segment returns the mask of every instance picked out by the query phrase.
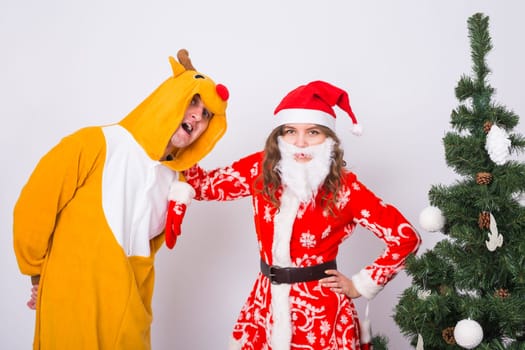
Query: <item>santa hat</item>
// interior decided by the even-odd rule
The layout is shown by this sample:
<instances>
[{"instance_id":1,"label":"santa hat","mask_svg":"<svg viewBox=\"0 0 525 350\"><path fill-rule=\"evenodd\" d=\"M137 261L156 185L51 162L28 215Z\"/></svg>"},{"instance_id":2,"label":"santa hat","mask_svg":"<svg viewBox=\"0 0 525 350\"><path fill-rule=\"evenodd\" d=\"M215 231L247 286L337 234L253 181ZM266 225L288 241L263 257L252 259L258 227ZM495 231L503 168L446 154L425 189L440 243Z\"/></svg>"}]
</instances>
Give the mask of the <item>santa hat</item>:
<instances>
[{"instance_id":1,"label":"santa hat","mask_svg":"<svg viewBox=\"0 0 525 350\"><path fill-rule=\"evenodd\" d=\"M360 135L362 130L350 106L349 99L347 92L335 86L323 81L314 81L304 85L300 86L286 95L277 107L274 112L276 119L276 127L284 124L295 123L311 123L325 126L335 131L336 114L332 108L337 105L341 109L348 114L352 121L353 125L352 134Z\"/></svg>"}]
</instances>

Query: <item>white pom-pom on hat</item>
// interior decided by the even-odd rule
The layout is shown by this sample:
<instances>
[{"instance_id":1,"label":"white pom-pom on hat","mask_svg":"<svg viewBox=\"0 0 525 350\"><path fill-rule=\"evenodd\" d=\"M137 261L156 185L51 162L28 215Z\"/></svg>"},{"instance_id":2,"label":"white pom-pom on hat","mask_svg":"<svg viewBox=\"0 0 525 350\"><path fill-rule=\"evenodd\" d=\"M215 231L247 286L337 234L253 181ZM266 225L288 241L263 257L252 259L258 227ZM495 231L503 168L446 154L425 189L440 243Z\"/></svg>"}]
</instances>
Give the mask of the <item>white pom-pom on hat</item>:
<instances>
[{"instance_id":1,"label":"white pom-pom on hat","mask_svg":"<svg viewBox=\"0 0 525 350\"><path fill-rule=\"evenodd\" d=\"M352 129L352 133L357 136L361 136L363 132L362 126L359 124L354 124Z\"/></svg>"},{"instance_id":2,"label":"white pom-pom on hat","mask_svg":"<svg viewBox=\"0 0 525 350\"><path fill-rule=\"evenodd\" d=\"M446 220L441 211L438 207L433 206L429 206L422 210L419 217L419 222L422 228L430 232L434 232L442 230L445 224Z\"/></svg>"}]
</instances>

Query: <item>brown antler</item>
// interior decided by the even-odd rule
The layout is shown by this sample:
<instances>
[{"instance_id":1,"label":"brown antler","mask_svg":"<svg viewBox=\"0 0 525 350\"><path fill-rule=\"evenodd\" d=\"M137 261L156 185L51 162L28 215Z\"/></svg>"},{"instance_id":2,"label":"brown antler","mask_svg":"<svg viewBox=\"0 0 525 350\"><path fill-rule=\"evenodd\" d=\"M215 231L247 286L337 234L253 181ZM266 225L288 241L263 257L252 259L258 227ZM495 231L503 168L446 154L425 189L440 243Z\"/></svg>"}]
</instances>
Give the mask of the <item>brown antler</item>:
<instances>
[{"instance_id":1,"label":"brown antler","mask_svg":"<svg viewBox=\"0 0 525 350\"><path fill-rule=\"evenodd\" d=\"M188 51L185 49L180 49L177 54L177 58L179 62L183 65L186 70L196 70L193 66L191 60L190 60Z\"/></svg>"}]
</instances>

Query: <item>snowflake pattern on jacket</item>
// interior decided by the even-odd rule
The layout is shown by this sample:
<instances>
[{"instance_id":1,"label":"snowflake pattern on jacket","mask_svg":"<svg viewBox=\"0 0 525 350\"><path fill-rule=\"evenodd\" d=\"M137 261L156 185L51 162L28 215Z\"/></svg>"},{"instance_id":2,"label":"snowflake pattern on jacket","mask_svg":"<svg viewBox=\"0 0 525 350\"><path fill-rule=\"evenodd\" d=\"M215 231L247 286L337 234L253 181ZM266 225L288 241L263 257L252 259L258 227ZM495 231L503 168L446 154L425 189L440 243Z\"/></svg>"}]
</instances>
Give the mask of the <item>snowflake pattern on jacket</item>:
<instances>
[{"instance_id":1,"label":"snowflake pattern on jacket","mask_svg":"<svg viewBox=\"0 0 525 350\"><path fill-rule=\"evenodd\" d=\"M255 226L261 259L270 265L302 267L315 265L336 259L339 246L353 231L358 223L366 228L385 243L387 249L371 264L352 277L356 289L365 297L372 298L403 268L406 257L417 250L420 243L419 235L412 226L395 207L386 204L362 184L352 172L346 172L343 181L343 187L337 195L337 215L331 215L322 209L321 192L310 203L300 203L284 190L279 191L281 206L279 211L259 192L261 181L256 181L262 170L263 152L258 152L241 159L229 166L207 171L197 165L185 172L186 181L196 189L196 200L212 200L227 201L252 196ZM359 320L352 300L323 287L316 281L275 285L259 272L255 283L234 327L231 349L256 350L302 349L317 350L359 350Z\"/></svg>"}]
</instances>

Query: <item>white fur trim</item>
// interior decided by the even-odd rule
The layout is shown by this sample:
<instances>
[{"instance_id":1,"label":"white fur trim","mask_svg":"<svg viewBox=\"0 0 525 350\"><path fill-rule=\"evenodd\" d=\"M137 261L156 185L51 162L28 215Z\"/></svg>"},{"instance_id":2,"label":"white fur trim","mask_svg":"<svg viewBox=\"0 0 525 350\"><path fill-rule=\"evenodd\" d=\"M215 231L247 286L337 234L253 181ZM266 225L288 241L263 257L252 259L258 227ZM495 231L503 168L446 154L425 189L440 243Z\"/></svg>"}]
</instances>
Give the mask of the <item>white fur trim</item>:
<instances>
[{"instance_id":1,"label":"white fur trim","mask_svg":"<svg viewBox=\"0 0 525 350\"><path fill-rule=\"evenodd\" d=\"M300 203L298 199L287 190L283 191L280 208L274 219L274 234L272 250L273 264L283 267L291 267L292 263L290 255L290 242L293 226ZM271 304L273 319L273 323L271 333L271 342L273 350L290 350L292 332L291 321L289 296L291 285L287 284L280 285L271 285L271 294L272 292Z\"/></svg>"},{"instance_id":2,"label":"white fur trim","mask_svg":"<svg viewBox=\"0 0 525 350\"><path fill-rule=\"evenodd\" d=\"M174 181L171 186L169 194L168 199L179 203L189 205L191 201L195 196L195 191L192 186L185 182L179 181Z\"/></svg>"},{"instance_id":3,"label":"white fur trim","mask_svg":"<svg viewBox=\"0 0 525 350\"><path fill-rule=\"evenodd\" d=\"M363 344L367 344L371 342L372 340L372 335L371 324L369 319L365 319L361 321L360 322L360 342Z\"/></svg>"},{"instance_id":4,"label":"white fur trim","mask_svg":"<svg viewBox=\"0 0 525 350\"><path fill-rule=\"evenodd\" d=\"M365 315L364 319L360 320L360 340L362 344L369 344L372 340L372 334L371 323L369 319L369 311L370 301L367 301L367 302L365 310Z\"/></svg>"},{"instance_id":5,"label":"white fur trim","mask_svg":"<svg viewBox=\"0 0 525 350\"><path fill-rule=\"evenodd\" d=\"M291 108L280 110L275 116L275 127L286 124L300 123L309 124L316 124L325 126L335 131L335 117L328 113L319 110L296 108Z\"/></svg>"},{"instance_id":6,"label":"white fur trim","mask_svg":"<svg viewBox=\"0 0 525 350\"><path fill-rule=\"evenodd\" d=\"M290 349L292 334L290 305L289 301L289 297L291 286L290 284L283 284L277 285L271 284L272 300L272 309L273 323L271 333L271 344L272 350L288 350Z\"/></svg>"},{"instance_id":7,"label":"white fur trim","mask_svg":"<svg viewBox=\"0 0 525 350\"><path fill-rule=\"evenodd\" d=\"M290 255L290 243L293 226L298 210L300 203L296 196L295 196L287 189L285 189L280 199L281 203L279 212L274 216L274 235L272 249L272 264L284 267L291 267L292 263Z\"/></svg>"},{"instance_id":8,"label":"white fur trim","mask_svg":"<svg viewBox=\"0 0 525 350\"><path fill-rule=\"evenodd\" d=\"M383 287L376 284L369 275L365 269L362 269L359 273L352 276L352 281L355 287L359 293L367 299L371 299L375 297L383 288Z\"/></svg>"}]
</instances>

